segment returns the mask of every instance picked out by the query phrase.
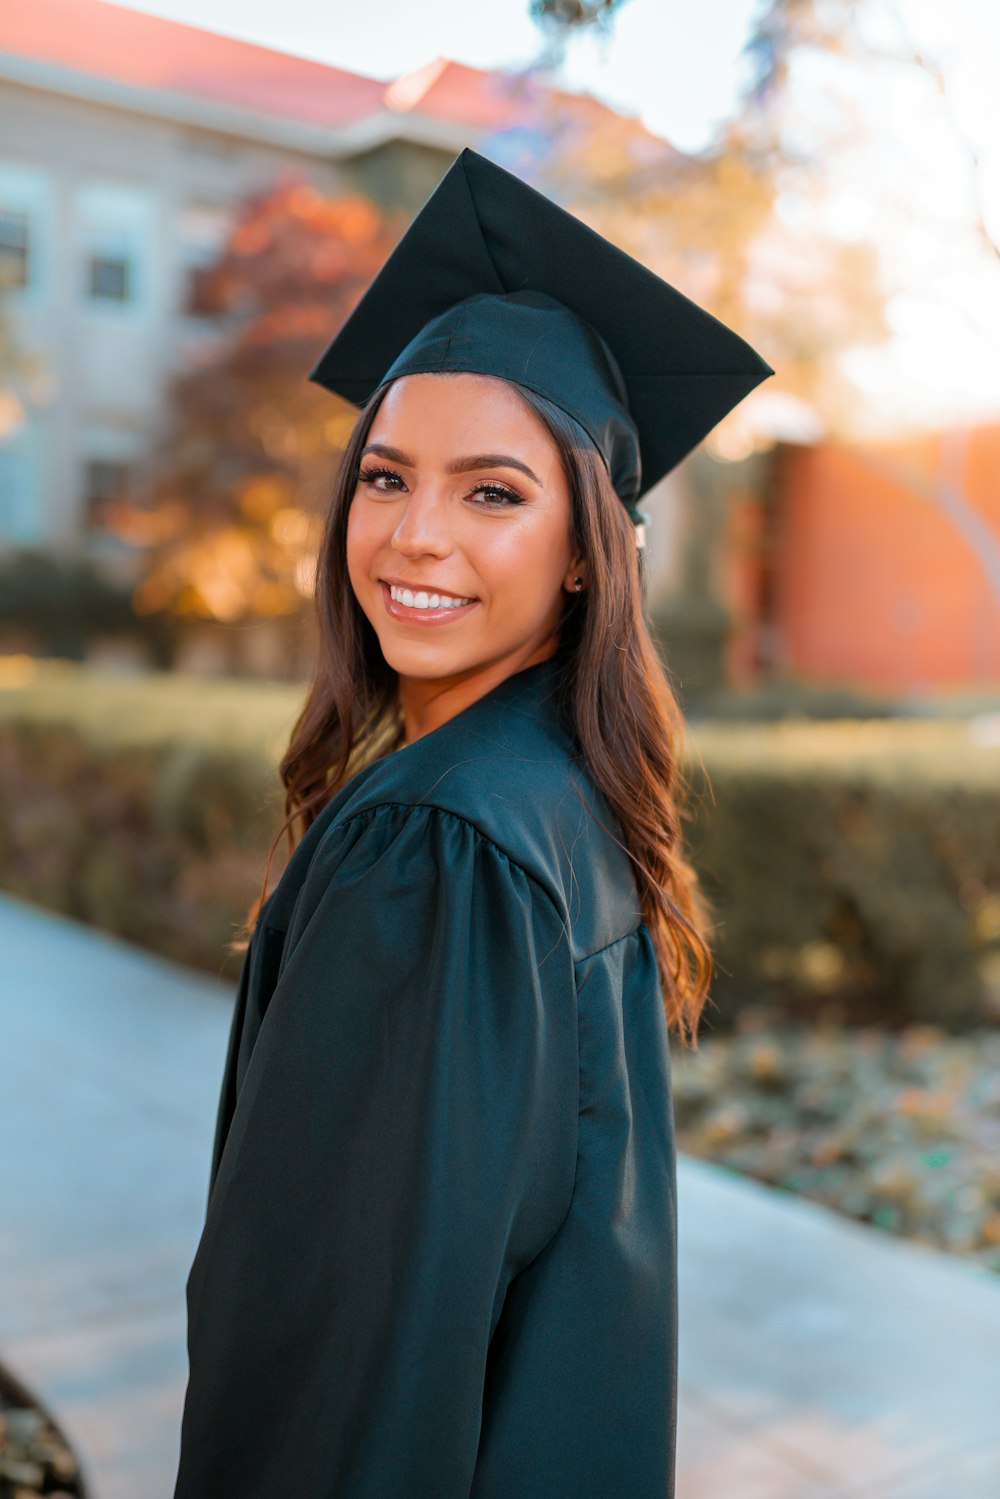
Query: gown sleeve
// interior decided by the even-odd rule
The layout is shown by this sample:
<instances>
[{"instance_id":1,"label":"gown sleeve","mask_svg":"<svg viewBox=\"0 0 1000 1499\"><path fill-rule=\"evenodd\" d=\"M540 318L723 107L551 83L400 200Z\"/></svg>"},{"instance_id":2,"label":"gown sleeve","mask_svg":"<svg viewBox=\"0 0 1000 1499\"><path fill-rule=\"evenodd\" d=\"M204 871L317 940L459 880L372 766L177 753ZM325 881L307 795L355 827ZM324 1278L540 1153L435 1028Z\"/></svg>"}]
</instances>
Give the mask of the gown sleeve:
<instances>
[{"instance_id":1,"label":"gown sleeve","mask_svg":"<svg viewBox=\"0 0 1000 1499\"><path fill-rule=\"evenodd\" d=\"M542 886L461 818L431 807L390 806L374 808L323 838L300 894L276 985L241 1088L187 1287L189 1368L175 1499L467 1499L475 1468L489 1346L509 1282L553 1237L568 1212L576 1169L579 1074L574 969L562 919Z\"/></svg>"}]
</instances>

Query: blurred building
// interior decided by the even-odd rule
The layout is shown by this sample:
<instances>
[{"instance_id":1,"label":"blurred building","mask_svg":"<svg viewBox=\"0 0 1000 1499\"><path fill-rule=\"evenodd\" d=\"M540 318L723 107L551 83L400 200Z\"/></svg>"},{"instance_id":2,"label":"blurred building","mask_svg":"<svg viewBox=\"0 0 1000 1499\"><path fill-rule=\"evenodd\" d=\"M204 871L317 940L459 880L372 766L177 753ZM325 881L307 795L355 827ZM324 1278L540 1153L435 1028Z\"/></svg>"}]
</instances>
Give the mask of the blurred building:
<instances>
[{"instance_id":1,"label":"blurred building","mask_svg":"<svg viewBox=\"0 0 1000 1499\"><path fill-rule=\"evenodd\" d=\"M12 343L32 358L13 386L27 393L22 418L0 381L0 545L99 560L126 577L138 558L101 524L105 505L122 491L157 427L168 377L213 330L185 312L190 273L217 255L244 198L269 188L289 168L302 172L323 192L363 191L384 205L415 211L461 148L472 144L526 177L551 148L552 102L565 115L617 119L598 101L547 91L535 77L487 73L438 58L410 75L385 82L95 0L6 0L0 9L0 309L0 375ZM995 483L1000 437L996 428L929 435L907 447L786 446L743 462L717 463L693 454L648 497L650 581L667 654L689 698L723 679L745 685L779 676L892 690L1000 678L1000 521ZM646 154L672 149L632 120L617 122Z\"/></svg>"},{"instance_id":2,"label":"blurred building","mask_svg":"<svg viewBox=\"0 0 1000 1499\"><path fill-rule=\"evenodd\" d=\"M113 557L114 545L100 533L102 505L122 489L156 422L166 378L206 330L184 312L189 274L222 246L240 200L271 185L284 168L300 169L324 192L361 189L383 203L416 209L460 149L506 129L516 138L530 81L494 75L438 59L417 72L388 83L95 0L6 0L0 11L0 274L9 284L2 305L16 343L37 358L24 420L0 403L0 543Z\"/></svg>"},{"instance_id":3,"label":"blurred building","mask_svg":"<svg viewBox=\"0 0 1000 1499\"><path fill-rule=\"evenodd\" d=\"M730 634L729 680L749 682L773 675L821 684L851 685L877 692L926 692L937 688L1000 685L1000 425L979 423L881 443L780 444L771 458L771 481L764 492L747 493L729 511L730 534L723 548L728 574L723 586L735 625Z\"/></svg>"}]
</instances>

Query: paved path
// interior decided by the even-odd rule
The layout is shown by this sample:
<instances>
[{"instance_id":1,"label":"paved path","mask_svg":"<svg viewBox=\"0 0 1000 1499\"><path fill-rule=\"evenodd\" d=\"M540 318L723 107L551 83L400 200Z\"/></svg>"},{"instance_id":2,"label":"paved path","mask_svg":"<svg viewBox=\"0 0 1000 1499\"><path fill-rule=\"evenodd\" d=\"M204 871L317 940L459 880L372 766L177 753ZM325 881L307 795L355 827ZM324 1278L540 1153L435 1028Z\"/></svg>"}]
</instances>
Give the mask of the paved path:
<instances>
[{"instance_id":1,"label":"paved path","mask_svg":"<svg viewBox=\"0 0 1000 1499\"><path fill-rule=\"evenodd\" d=\"M184 1286L202 1223L215 1106L229 1024L232 988L34 907L0 896L0 1129L0 1357L50 1404L85 1463L94 1499L171 1499L186 1369ZM1000 1494L1000 1281L949 1258L862 1227L820 1208L686 1157L679 1164L681 1347L677 1499L997 1499Z\"/></svg>"}]
</instances>

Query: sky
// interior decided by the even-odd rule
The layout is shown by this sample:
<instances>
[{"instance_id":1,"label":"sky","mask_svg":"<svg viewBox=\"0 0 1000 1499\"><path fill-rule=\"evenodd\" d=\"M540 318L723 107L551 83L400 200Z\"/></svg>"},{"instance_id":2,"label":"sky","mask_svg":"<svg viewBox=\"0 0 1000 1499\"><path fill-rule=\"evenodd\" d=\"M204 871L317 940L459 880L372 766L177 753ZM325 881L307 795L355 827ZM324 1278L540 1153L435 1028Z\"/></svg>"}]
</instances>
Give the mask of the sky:
<instances>
[{"instance_id":1,"label":"sky","mask_svg":"<svg viewBox=\"0 0 1000 1499\"><path fill-rule=\"evenodd\" d=\"M538 56L542 35L528 14L528 0L493 0L480 6L467 0L341 0L336 4L318 5L315 0L242 0L139 0L129 8L179 20L383 79L416 69L440 55L481 68L521 67ZM643 115L648 125L683 149L695 149L705 138L711 122L732 107L741 74L739 55L757 0L714 0L695 8L669 0L626 0L603 47L595 39L575 42L562 77L568 86L595 92L621 108Z\"/></svg>"},{"instance_id":2,"label":"sky","mask_svg":"<svg viewBox=\"0 0 1000 1499\"><path fill-rule=\"evenodd\" d=\"M492 0L482 7L465 0L370 0L322 6L310 0L202 0L137 0L128 7L192 24L386 79L417 68L439 55L485 69L524 65L538 55L541 32L528 15L528 0ZM706 0L694 5L676 0L624 0L608 37L574 40L561 76L569 87L585 89L642 118L646 124L684 150L697 150L709 140L714 125L733 108L747 73L741 50L762 0ZM896 9L917 39L947 54L948 66L969 123L982 138L1000 138L1000 109L995 81L1000 59L1000 6L989 0L886 0L885 9Z\"/></svg>"},{"instance_id":3,"label":"sky","mask_svg":"<svg viewBox=\"0 0 1000 1499\"><path fill-rule=\"evenodd\" d=\"M851 374L870 391L881 417L919 421L965 408L1000 414L1000 268L985 263L973 274L953 249L950 228L970 191L969 157L943 129L925 90L902 88L894 96L865 102L887 116L889 142L909 157L909 177L889 158L862 157L847 169L868 176L869 213L882 188L872 177L882 172L887 195L927 207L927 226L899 231L899 276L905 287L892 311L898 335L891 351L857 356ZM439 55L485 69L519 68L537 59L543 41L525 0L492 0L482 7L467 0L341 0L334 6L309 0L136 0L131 7L385 79L419 68ZM684 151L697 152L709 143L717 126L735 110L749 71L742 50L762 0L624 0L607 36L579 37L571 43L558 80L565 87L585 90L632 114ZM912 39L943 62L956 122L980 156L979 182L984 218L1000 242L1000 5L990 0L872 0L868 9L882 16L888 42L898 21ZM840 230L851 233L851 214L862 212L854 233L865 235L864 206L847 180L839 196ZM867 226L871 234L887 233L882 217Z\"/></svg>"}]
</instances>

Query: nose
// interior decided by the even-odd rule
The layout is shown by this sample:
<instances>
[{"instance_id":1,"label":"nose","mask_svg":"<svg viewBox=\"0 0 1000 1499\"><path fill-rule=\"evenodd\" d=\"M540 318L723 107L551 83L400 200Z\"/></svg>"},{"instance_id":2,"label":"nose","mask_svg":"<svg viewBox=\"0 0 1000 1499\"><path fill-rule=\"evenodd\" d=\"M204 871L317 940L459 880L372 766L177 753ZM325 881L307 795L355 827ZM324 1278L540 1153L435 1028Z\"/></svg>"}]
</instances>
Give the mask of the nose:
<instances>
[{"instance_id":1,"label":"nose","mask_svg":"<svg viewBox=\"0 0 1000 1499\"><path fill-rule=\"evenodd\" d=\"M453 549L449 506L445 495L434 491L430 485L421 485L419 492L412 492L406 499L401 516L392 537L392 547L408 559L428 555L445 558Z\"/></svg>"}]
</instances>

